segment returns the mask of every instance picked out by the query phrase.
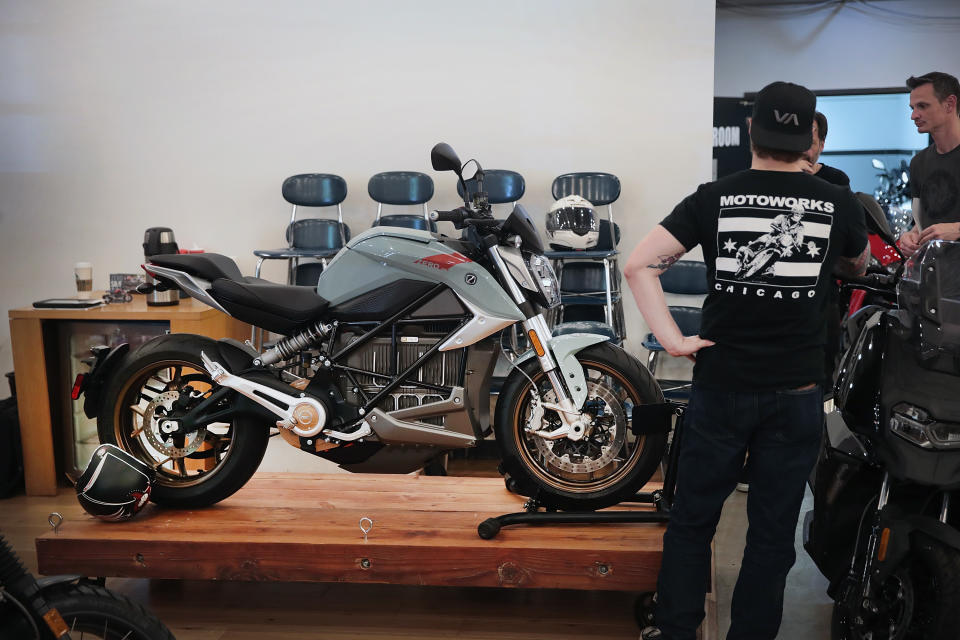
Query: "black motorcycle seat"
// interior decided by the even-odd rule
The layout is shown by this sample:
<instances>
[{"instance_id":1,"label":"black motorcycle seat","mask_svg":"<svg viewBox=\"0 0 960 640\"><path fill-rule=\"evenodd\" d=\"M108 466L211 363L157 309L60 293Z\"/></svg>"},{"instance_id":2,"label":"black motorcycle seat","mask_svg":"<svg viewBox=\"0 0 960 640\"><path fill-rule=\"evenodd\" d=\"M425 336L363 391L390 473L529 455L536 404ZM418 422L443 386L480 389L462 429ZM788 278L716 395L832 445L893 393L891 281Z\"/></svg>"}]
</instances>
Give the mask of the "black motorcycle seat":
<instances>
[{"instance_id":1,"label":"black motorcycle seat","mask_svg":"<svg viewBox=\"0 0 960 640\"><path fill-rule=\"evenodd\" d=\"M212 295L233 317L263 329L286 335L290 335L307 328L311 323L319 318L329 306L329 301L318 295L313 287L275 284L264 281L254 282L233 280L225 278L220 278L213 281L211 289Z\"/></svg>"},{"instance_id":2,"label":"black motorcycle seat","mask_svg":"<svg viewBox=\"0 0 960 640\"><path fill-rule=\"evenodd\" d=\"M211 282L219 278L225 278L231 280L242 280L243 277L236 263L230 258L221 254L209 253L202 253L198 254L165 254L148 257L149 262L156 265L184 272Z\"/></svg>"}]
</instances>

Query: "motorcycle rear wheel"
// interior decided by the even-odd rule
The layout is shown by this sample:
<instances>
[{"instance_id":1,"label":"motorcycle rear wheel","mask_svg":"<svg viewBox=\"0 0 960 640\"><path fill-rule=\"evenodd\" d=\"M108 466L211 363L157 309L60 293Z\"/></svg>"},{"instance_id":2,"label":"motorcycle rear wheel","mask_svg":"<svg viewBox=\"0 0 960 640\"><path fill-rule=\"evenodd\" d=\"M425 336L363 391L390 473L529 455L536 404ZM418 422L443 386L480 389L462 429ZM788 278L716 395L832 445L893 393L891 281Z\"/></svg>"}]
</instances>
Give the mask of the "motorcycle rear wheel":
<instances>
[{"instance_id":1,"label":"motorcycle rear wheel","mask_svg":"<svg viewBox=\"0 0 960 640\"><path fill-rule=\"evenodd\" d=\"M636 435L632 433L632 408L636 405L663 402L663 396L654 378L645 367L618 347L602 342L576 354L587 378L587 399L583 406L595 415L590 434L577 443L564 439L547 441L526 431L526 424L532 414L531 379L536 386L542 399L551 403L553 393L546 375L535 358L519 365L527 375L514 371L506 381L497 402L494 427L501 456L503 472L509 476L521 494L536 497L541 505L566 510L593 510L613 505L633 497L653 474L663 456L667 437L665 433ZM551 409L544 412L544 420L559 424Z\"/></svg>"},{"instance_id":2,"label":"motorcycle rear wheel","mask_svg":"<svg viewBox=\"0 0 960 640\"><path fill-rule=\"evenodd\" d=\"M114 444L156 469L157 473L150 499L158 504L179 508L199 508L219 502L239 490L255 472L265 453L269 436L269 426L249 417L235 416L229 422L215 423L182 437L182 441L164 436L158 429L159 420L147 420L151 405L161 393L198 394L191 407L220 387L210 379L202 364L200 352L216 353L216 342L209 338L186 334L172 334L153 339L125 357L108 385L97 421L100 442Z\"/></svg>"},{"instance_id":3,"label":"motorcycle rear wheel","mask_svg":"<svg viewBox=\"0 0 960 640\"><path fill-rule=\"evenodd\" d=\"M831 640L903 640L954 640L960 625L960 552L922 533L916 533L910 553L902 566L892 573L880 588L889 592L893 589L901 590L900 599L909 605L903 608L895 606L881 608L880 614L873 624L858 628L853 622L856 614L849 602L835 602L831 624Z\"/></svg>"}]
</instances>

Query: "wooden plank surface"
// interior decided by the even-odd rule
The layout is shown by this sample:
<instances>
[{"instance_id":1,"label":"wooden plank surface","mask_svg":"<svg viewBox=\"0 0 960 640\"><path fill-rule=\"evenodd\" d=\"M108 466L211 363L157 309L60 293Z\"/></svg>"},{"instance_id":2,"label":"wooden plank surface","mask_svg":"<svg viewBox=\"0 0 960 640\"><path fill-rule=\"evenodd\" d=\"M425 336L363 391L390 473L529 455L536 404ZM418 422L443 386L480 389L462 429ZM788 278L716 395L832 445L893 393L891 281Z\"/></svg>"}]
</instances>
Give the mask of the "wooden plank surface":
<instances>
[{"instance_id":1,"label":"wooden plank surface","mask_svg":"<svg viewBox=\"0 0 960 640\"><path fill-rule=\"evenodd\" d=\"M417 585L531 587L641 591L653 589L660 563L662 524L521 526L504 528L494 541L479 539L475 527L485 518L521 510L524 498L506 492L500 479L383 475L321 474L259 474L230 499L207 509L179 511L150 506L133 520L123 523L103 522L88 516L77 507L65 512L66 521L57 534L49 533L36 540L40 572L142 578L383 583ZM375 521L365 541L358 525L363 516Z\"/></svg>"},{"instance_id":2,"label":"wooden plank surface","mask_svg":"<svg viewBox=\"0 0 960 640\"><path fill-rule=\"evenodd\" d=\"M160 320L168 320L179 317L213 317L223 314L207 305L191 298L181 299L178 305L162 306L151 306L146 304L147 295L134 295L131 302L107 304L86 309L64 309L24 307L8 310L9 318L32 318L62 320L129 321ZM101 297L104 292L94 292L94 297Z\"/></svg>"}]
</instances>

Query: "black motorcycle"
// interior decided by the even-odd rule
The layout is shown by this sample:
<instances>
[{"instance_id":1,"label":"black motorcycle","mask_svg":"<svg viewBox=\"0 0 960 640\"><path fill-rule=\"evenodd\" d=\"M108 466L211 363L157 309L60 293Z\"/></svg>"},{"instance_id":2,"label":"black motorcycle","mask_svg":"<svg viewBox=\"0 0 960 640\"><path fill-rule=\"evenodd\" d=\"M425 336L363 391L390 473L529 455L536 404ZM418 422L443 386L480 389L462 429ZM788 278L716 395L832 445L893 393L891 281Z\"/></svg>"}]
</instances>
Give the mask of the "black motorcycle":
<instances>
[{"instance_id":1,"label":"black motorcycle","mask_svg":"<svg viewBox=\"0 0 960 640\"><path fill-rule=\"evenodd\" d=\"M7 640L94 640L175 640L168 628L140 605L94 582L75 576L54 576L37 579L28 572L11 546L0 533L0 639Z\"/></svg>"},{"instance_id":2,"label":"black motorcycle","mask_svg":"<svg viewBox=\"0 0 960 640\"><path fill-rule=\"evenodd\" d=\"M960 629L960 516L951 507L952 492L960 487L960 243L935 241L922 248L898 274L875 274L855 283L857 287L869 289L881 303L865 307L847 321L855 339L843 358L834 389L837 410L827 415L823 447L811 480L815 508L805 515L805 548L830 583L828 593L835 602L832 624L833 640L957 639Z\"/></svg>"}]
</instances>

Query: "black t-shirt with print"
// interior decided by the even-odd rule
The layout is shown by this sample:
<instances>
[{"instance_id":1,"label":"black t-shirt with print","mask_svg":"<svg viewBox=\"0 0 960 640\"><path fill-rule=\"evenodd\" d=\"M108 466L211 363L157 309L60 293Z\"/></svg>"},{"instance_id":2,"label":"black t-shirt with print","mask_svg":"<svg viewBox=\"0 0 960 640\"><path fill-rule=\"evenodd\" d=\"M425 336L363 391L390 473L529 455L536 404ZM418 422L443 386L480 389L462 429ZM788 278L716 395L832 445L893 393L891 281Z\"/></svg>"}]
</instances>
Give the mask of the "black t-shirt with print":
<instances>
[{"instance_id":1,"label":"black t-shirt with print","mask_svg":"<svg viewBox=\"0 0 960 640\"><path fill-rule=\"evenodd\" d=\"M687 197L661 223L688 251L700 244L706 265L709 292L703 306L701 336L717 343L698 352L693 379L704 386L730 390L761 390L788 389L822 380L826 323L826 304L832 269L839 256L859 257L867 243L863 209L850 190L805 173L748 169L700 186L695 193Z\"/></svg>"},{"instance_id":2,"label":"black t-shirt with print","mask_svg":"<svg viewBox=\"0 0 960 640\"><path fill-rule=\"evenodd\" d=\"M921 226L925 227L938 223L960 221L960 145L945 154L939 154L934 144L914 155L910 165L910 186L912 197L921 199Z\"/></svg>"},{"instance_id":3,"label":"black t-shirt with print","mask_svg":"<svg viewBox=\"0 0 960 640\"><path fill-rule=\"evenodd\" d=\"M831 183L841 186L849 186L850 180L846 173L841 170L822 163L820 169L814 175Z\"/></svg>"}]
</instances>

